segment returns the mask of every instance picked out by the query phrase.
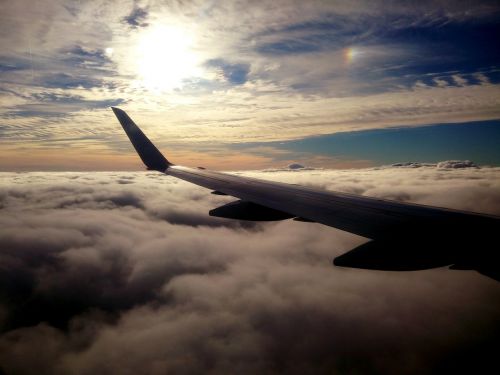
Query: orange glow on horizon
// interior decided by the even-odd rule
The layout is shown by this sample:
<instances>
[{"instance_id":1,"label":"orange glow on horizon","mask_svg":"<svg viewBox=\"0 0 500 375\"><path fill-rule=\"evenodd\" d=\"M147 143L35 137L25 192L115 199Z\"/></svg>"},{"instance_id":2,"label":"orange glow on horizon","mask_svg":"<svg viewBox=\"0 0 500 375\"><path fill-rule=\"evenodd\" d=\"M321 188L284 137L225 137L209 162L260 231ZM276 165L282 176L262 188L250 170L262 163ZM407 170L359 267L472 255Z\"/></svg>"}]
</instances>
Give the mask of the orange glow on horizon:
<instances>
[{"instance_id":1,"label":"orange glow on horizon","mask_svg":"<svg viewBox=\"0 0 500 375\"><path fill-rule=\"evenodd\" d=\"M90 154L89 150L62 149L35 149L27 153L16 150L0 150L0 172L43 171L140 171L145 169L138 155L133 152L122 154L104 150L93 150ZM274 158L273 150L269 150L269 156L223 150L212 153L183 150L165 151L166 157L175 164L196 167L200 166L213 170L228 171L259 170L271 168L281 168L298 161L309 167L340 169L360 168L373 166L373 162L362 160L341 160L323 156L311 155L297 159L291 157L287 158L282 155L279 159Z\"/></svg>"}]
</instances>

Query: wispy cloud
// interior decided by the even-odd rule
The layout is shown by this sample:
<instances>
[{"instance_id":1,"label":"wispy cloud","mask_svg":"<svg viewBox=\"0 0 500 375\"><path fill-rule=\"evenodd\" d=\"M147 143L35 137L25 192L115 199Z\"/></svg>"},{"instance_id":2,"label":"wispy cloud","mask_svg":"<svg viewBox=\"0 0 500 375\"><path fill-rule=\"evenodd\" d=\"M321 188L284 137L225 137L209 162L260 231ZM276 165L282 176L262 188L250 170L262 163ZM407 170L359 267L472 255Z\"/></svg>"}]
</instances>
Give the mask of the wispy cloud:
<instances>
[{"instance_id":1,"label":"wispy cloud","mask_svg":"<svg viewBox=\"0 0 500 375\"><path fill-rule=\"evenodd\" d=\"M148 12L147 10L136 5L135 4L132 10L129 15L126 16L121 20L130 26L132 28L144 27L148 26L148 22L145 22L148 16Z\"/></svg>"},{"instance_id":2,"label":"wispy cloud","mask_svg":"<svg viewBox=\"0 0 500 375\"><path fill-rule=\"evenodd\" d=\"M497 31L498 5L485 1L471 7L462 2L423 2L410 6L397 2L362 1L351 4L324 2L288 2L175 3L97 1L68 4L63 1L16 2L3 3L0 33L3 48L0 58L2 121L9 137L19 138L19 129L36 137L37 130L58 112L63 113L60 134L71 135L73 113L83 122L101 130L104 138L115 134L108 125L112 120L105 106L110 103L126 103L127 109L141 116L153 133L173 139L208 141L223 138L229 142L286 139L350 130L433 123L447 121L453 122L499 118L498 53L490 36ZM57 98L78 98L73 105ZM235 116L246 120L234 121Z\"/></svg>"},{"instance_id":3,"label":"wispy cloud","mask_svg":"<svg viewBox=\"0 0 500 375\"><path fill-rule=\"evenodd\" d=\"M204 64L209 68L213 68L220 71L224 79L230 83L235 85L239 85L244 84L247 80L249 72L250 66L249 64L235 63L231 63L226 61L222 59L210 59Z\"/></svg>"}]
</instances>

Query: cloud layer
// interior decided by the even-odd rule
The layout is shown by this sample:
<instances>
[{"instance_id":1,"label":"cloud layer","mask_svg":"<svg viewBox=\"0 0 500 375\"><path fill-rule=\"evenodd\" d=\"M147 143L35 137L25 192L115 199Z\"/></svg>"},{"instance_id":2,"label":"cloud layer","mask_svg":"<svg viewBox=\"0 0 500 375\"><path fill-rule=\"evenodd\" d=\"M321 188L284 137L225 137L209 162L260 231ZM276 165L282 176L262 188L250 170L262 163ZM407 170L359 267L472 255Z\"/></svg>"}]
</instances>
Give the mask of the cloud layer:
<instances>
[{"instance_id":1,"label":"cloud layer","mask_svg":"<svg viewBox=\"0 0 500 375\"><path fill-rule=\"evenodd\" d=\"M394 273L335 268L331 264L332 258L362 243L364 239L325 226L290 221L262 224L242 223L209 217L207 211L232 199L211 195L206 190L154 173L109 173L45 173L1 174L0 193L0 365L4 373L96 374L127 373L299 373L400 373L403 367L407 373L438 372L461 369L479 371L491 363L498 348L499 283L471 271L434 270L418 272ZM499 168L445 169L423 164L419 169L390 167L352 171L302 170L246 173L248 175L382 197L500 214Z\"/></svg>"}]
</instances>

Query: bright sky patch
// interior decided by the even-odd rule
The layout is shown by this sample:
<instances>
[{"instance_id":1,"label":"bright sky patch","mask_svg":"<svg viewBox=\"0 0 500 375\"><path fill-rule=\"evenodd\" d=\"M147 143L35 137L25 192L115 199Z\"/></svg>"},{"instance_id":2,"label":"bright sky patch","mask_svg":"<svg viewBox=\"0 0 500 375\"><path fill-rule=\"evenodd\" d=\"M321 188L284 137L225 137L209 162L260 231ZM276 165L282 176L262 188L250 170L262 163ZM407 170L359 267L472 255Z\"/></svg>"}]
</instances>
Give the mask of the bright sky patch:
<instances>
[{"instance_id":1,"label":"bright sky patch","mask_svg":"<svg viewBox=\"0 0 500 375\"><path fill-rule=\"evenodd\" d=\"M134 50L135 54L133 58L137 61L137 75L140 81L145 87L154 91L169 90L178 87L182 82L182 80L198 74L197 64L198 60L196 55L192 50L192 38L187 31L179 27L163 25L157 25L142 31L137 44Z\"/></svg>"}]
</instances>

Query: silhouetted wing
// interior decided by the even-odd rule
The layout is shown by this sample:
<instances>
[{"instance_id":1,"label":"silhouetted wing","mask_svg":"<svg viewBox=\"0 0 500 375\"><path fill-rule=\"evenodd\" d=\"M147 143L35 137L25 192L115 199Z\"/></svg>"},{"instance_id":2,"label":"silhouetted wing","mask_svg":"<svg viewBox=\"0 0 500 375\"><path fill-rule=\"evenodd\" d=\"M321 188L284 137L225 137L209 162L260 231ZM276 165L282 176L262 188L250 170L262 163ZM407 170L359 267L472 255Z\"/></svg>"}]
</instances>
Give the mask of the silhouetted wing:
<instances>
[{"instance_id":1,"label":"silhouetted wing","mask_svg":"<svg viewBox=\"0 0 500 375\"><path fill-rule=\"evenodd\" d=\"M498 224L498 218L482 215L413 204L403 203L294 185L282 183L267 181L201 169L190 168L179 166L170 166L164 173L204 187L213 190L286 213L294 217L303 218L373 239L383 239L394 236L394 230L403 231L407 234L425 235L419 232L424 228L428 230L435 226L441 226L440 230L444 230L443 224L449 229L472 229L472 227L489 227L493 224Z\"/></svg>"},{"instance_id":2,"label":"silhouetted wing","mask_svg":"<svg viewBox=\"0 0 500 375\"><path fill-rule=\"evenodd\" d=\"M482 267L497 261L497 251L485 251L484 246L479 250L469 249L470 246L492 240L500 230L500 218L493 216L367 197L245 177L231 174L210 171L203 168L191 168L173 165L169 163L123 111L114 108L115 113L133 144L139 143L140 147L135 147L142 159L148 161L148 165L165 166L164 173L212 190L216 194L235 196L241 200L211 211L212 215L237 219L264 220L280 220L294 217L299 220L320 223L375 240L376 246L366 246L337 258L335 264L345 266L365 268L406 270L427 268L450 264L461 264L465 267L477 268L477 258L481 260ZM403 255L401 261L397 260L403 253L401 244L413 253L418 259ZM385 258L393 258L393 263L381 264L379 260Z\"/></svg>"}]
</instances>

